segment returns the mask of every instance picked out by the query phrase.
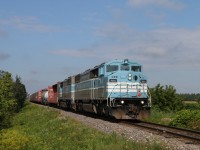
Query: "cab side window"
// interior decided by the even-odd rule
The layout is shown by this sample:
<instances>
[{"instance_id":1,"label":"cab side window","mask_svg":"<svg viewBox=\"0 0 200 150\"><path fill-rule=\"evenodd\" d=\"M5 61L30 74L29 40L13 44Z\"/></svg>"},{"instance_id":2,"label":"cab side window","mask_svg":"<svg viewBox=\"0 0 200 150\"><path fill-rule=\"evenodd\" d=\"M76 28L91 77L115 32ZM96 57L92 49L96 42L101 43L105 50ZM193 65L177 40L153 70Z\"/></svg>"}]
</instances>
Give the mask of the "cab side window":
<instances>
[{"instance_id":1,"label":"cab side window","mask_svg":"<svg viewBox=\"0 0 200 150\"><path fill-rule=\"evenodd\" d=\"M109 72L118 71L118 65L107 65L106 67L106 71Z\"/></svg>"},{"instance_id":2,"label":"cab side window","mask_svg":"<svg viewBox=\"0 0 200 150\"><path fill-rule=\"evenodd\" d=\"M141 72L141 66L132 66L131 69L132 71L137 72Z\"/></svg>"}]
</instances>

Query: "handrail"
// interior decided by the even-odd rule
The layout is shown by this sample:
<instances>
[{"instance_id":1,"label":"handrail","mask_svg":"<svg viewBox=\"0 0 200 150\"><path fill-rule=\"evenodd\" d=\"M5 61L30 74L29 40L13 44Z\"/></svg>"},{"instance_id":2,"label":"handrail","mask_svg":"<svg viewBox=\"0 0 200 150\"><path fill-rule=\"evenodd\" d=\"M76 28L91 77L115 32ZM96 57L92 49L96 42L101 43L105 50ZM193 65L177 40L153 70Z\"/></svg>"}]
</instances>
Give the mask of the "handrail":
<instances>
[{"instance_id":1,"label":"handrail","mask_svg":"<svg viewBox=\"0 0 200 150\"><path fill-rule=\"evenodd\" d=\"M109 96L108 96L109 98L115 88L118 84L116 84L113 88Z\"/></svg>"},{"instance_id":2,"label":"handrail","mask_svg":"<svg viewBox=\"0 0 200 150\"><path fill-rule=\"evenodd\" d=\"M149 102L149 107L151 107L151 94L149 88L147 86L147 92L149 99L148 98Z\"/></svg>"},{"instance_id":3,"label":"handrail","mask_svg":"<svg viewBox=\"0 0 200 150\"><path fill-rule=\"evenodd\" d=\"M113 92L113 91L118 84L116 84L113 88L108 97L107 100L107 106L110 106L108 104L109 104L108 100L110 97L110 96ZM111 104L110 103L110 105L111 105Z\"/></svg>"},{"instance_id":4,"label":"handrail","mask_svg":"<svg viewBox=\"0 0 200 150\"><path fill-rule=\"evenodd\" d=\"M126 94L124 96L126 95L127 97L129 94L129 84L124 84L119 83L115 84L113 88L112 87L112 91L109 93L107 100L107 107L109 104L108 100L110 99L110 104L112 100L110 98L112 97L110 97L112 94L114 90L117 86L121 86L119 87L120 89L120 98L123 96L121 91L122 89L123 84L125 86L126 86L126 90L127 90ZM147 86L147 94L145 91L145 86L144 85L139 85L141 86L142 86L143 93L145 93L148 98L148 106L151 107L151 94L149 89ZM136 85L136 90L140 89L139 88L138 86L140 86L138 85Z\"/></svg>"}]
</instances>

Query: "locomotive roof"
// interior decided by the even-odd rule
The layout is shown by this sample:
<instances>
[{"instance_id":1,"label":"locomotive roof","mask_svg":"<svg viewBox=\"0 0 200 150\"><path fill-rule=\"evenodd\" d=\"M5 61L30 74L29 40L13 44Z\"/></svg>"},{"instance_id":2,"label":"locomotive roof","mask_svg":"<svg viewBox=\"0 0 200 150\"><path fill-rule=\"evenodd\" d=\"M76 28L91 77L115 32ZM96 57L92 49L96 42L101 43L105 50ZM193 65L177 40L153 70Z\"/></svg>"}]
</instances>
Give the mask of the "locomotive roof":
<instances>
[{"instance_id":1,"label":"locomotive roof","mask_svg":"<svg viewBox=\"0 0 200 150\"><path fill-rule=\"evenodd\" d=\"M101 63L100 65L96 65L95 67L88 69L81 73L74 75L73 76L78 76L86 74L93 70L94 70L102 66L102 65L114 63L122 63L126 60L129 62L127 63L133 64L142 65L137 62L131 61L130 61L127 59L114 59L106 62ZM67 80L71 77L73 77L71 76L62 81L63 82Z\"/></svg>"},{"instance_id":2,"label":"locomotive roof","mask_svg":"<svg viewBox=\"0 0 200 150\"><path fill-rule=\"evenodd\" d=\"M140 64L139 63L134 61L130 61L129 59L116 59L103 63L104 64L117 63L122 63L126 61L130 64L133 64L142 65Z\"/></svg>"},{"instance_id":3,"label":"locomotive roof","mask_svg":"<svg viewBox=\"0 0 200 150\"><path fill-rule=\"evenodd\" d=\"M85 74L91 71L92 70L94 70L102 66L103 65L113 63L122 63L126 60L129 62L127 63L133 64L142 65L137 62L131 61L130 61L127 59L113 59L115 60L111 60L106 62L101 63L101 64L89 69L88 69L82 73L80 74Z\"/></svg>"}]
</instances>

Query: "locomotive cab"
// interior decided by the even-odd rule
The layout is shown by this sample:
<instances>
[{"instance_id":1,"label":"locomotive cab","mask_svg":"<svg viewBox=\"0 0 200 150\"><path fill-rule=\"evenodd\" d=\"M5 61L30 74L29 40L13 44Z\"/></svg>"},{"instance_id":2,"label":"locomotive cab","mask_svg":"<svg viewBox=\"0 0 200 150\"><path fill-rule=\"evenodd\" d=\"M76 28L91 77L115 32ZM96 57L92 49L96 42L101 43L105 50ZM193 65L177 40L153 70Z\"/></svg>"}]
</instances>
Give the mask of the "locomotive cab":
<instances>
[{"instance_id":1,"label":"locomotive cab","mask_svg":"<svg viewBox=\"0 0 200 150\"><path fill-rule=\"evenodd\" d=\"M150 113L150 106L151 104L150 95L148 91L147 83L147 79L144 75L142 71L142 66L139 64L135 62L131 62L127 59L123 60L116 60L109 62L104 65L105 67L105 74L104 78L108 79L107 80L107 87L106 89L107 105L110 109L110 114L116 118L121 118L125 119L129 117L134 118L139 118L148 117ZM139 116L143 110L147 110L144 116Z\"/></svg>"}]
</instances>

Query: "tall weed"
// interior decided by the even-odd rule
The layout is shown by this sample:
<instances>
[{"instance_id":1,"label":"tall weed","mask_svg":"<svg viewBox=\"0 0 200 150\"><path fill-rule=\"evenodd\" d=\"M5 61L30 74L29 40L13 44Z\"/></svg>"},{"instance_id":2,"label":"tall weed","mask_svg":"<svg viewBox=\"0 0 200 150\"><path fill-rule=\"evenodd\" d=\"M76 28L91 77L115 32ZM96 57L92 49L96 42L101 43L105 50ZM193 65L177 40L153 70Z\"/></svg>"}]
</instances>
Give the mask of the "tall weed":
<instances>
[{"instance_id":1,"label":"tall weed","mask_svg":"<svg viewBox=\"0 0 200 150\"><path fill-rule=\"evenodd\" d=\"M168 112L160 111L159 109L155 109L157 108L155 107L151 109L151 114L150 118L146 119L146 121L153 122L157 123L162 124L168 125L171 121L172 119L175 115L175 113L173 112Z\"/></svg>"}]
</instances>

